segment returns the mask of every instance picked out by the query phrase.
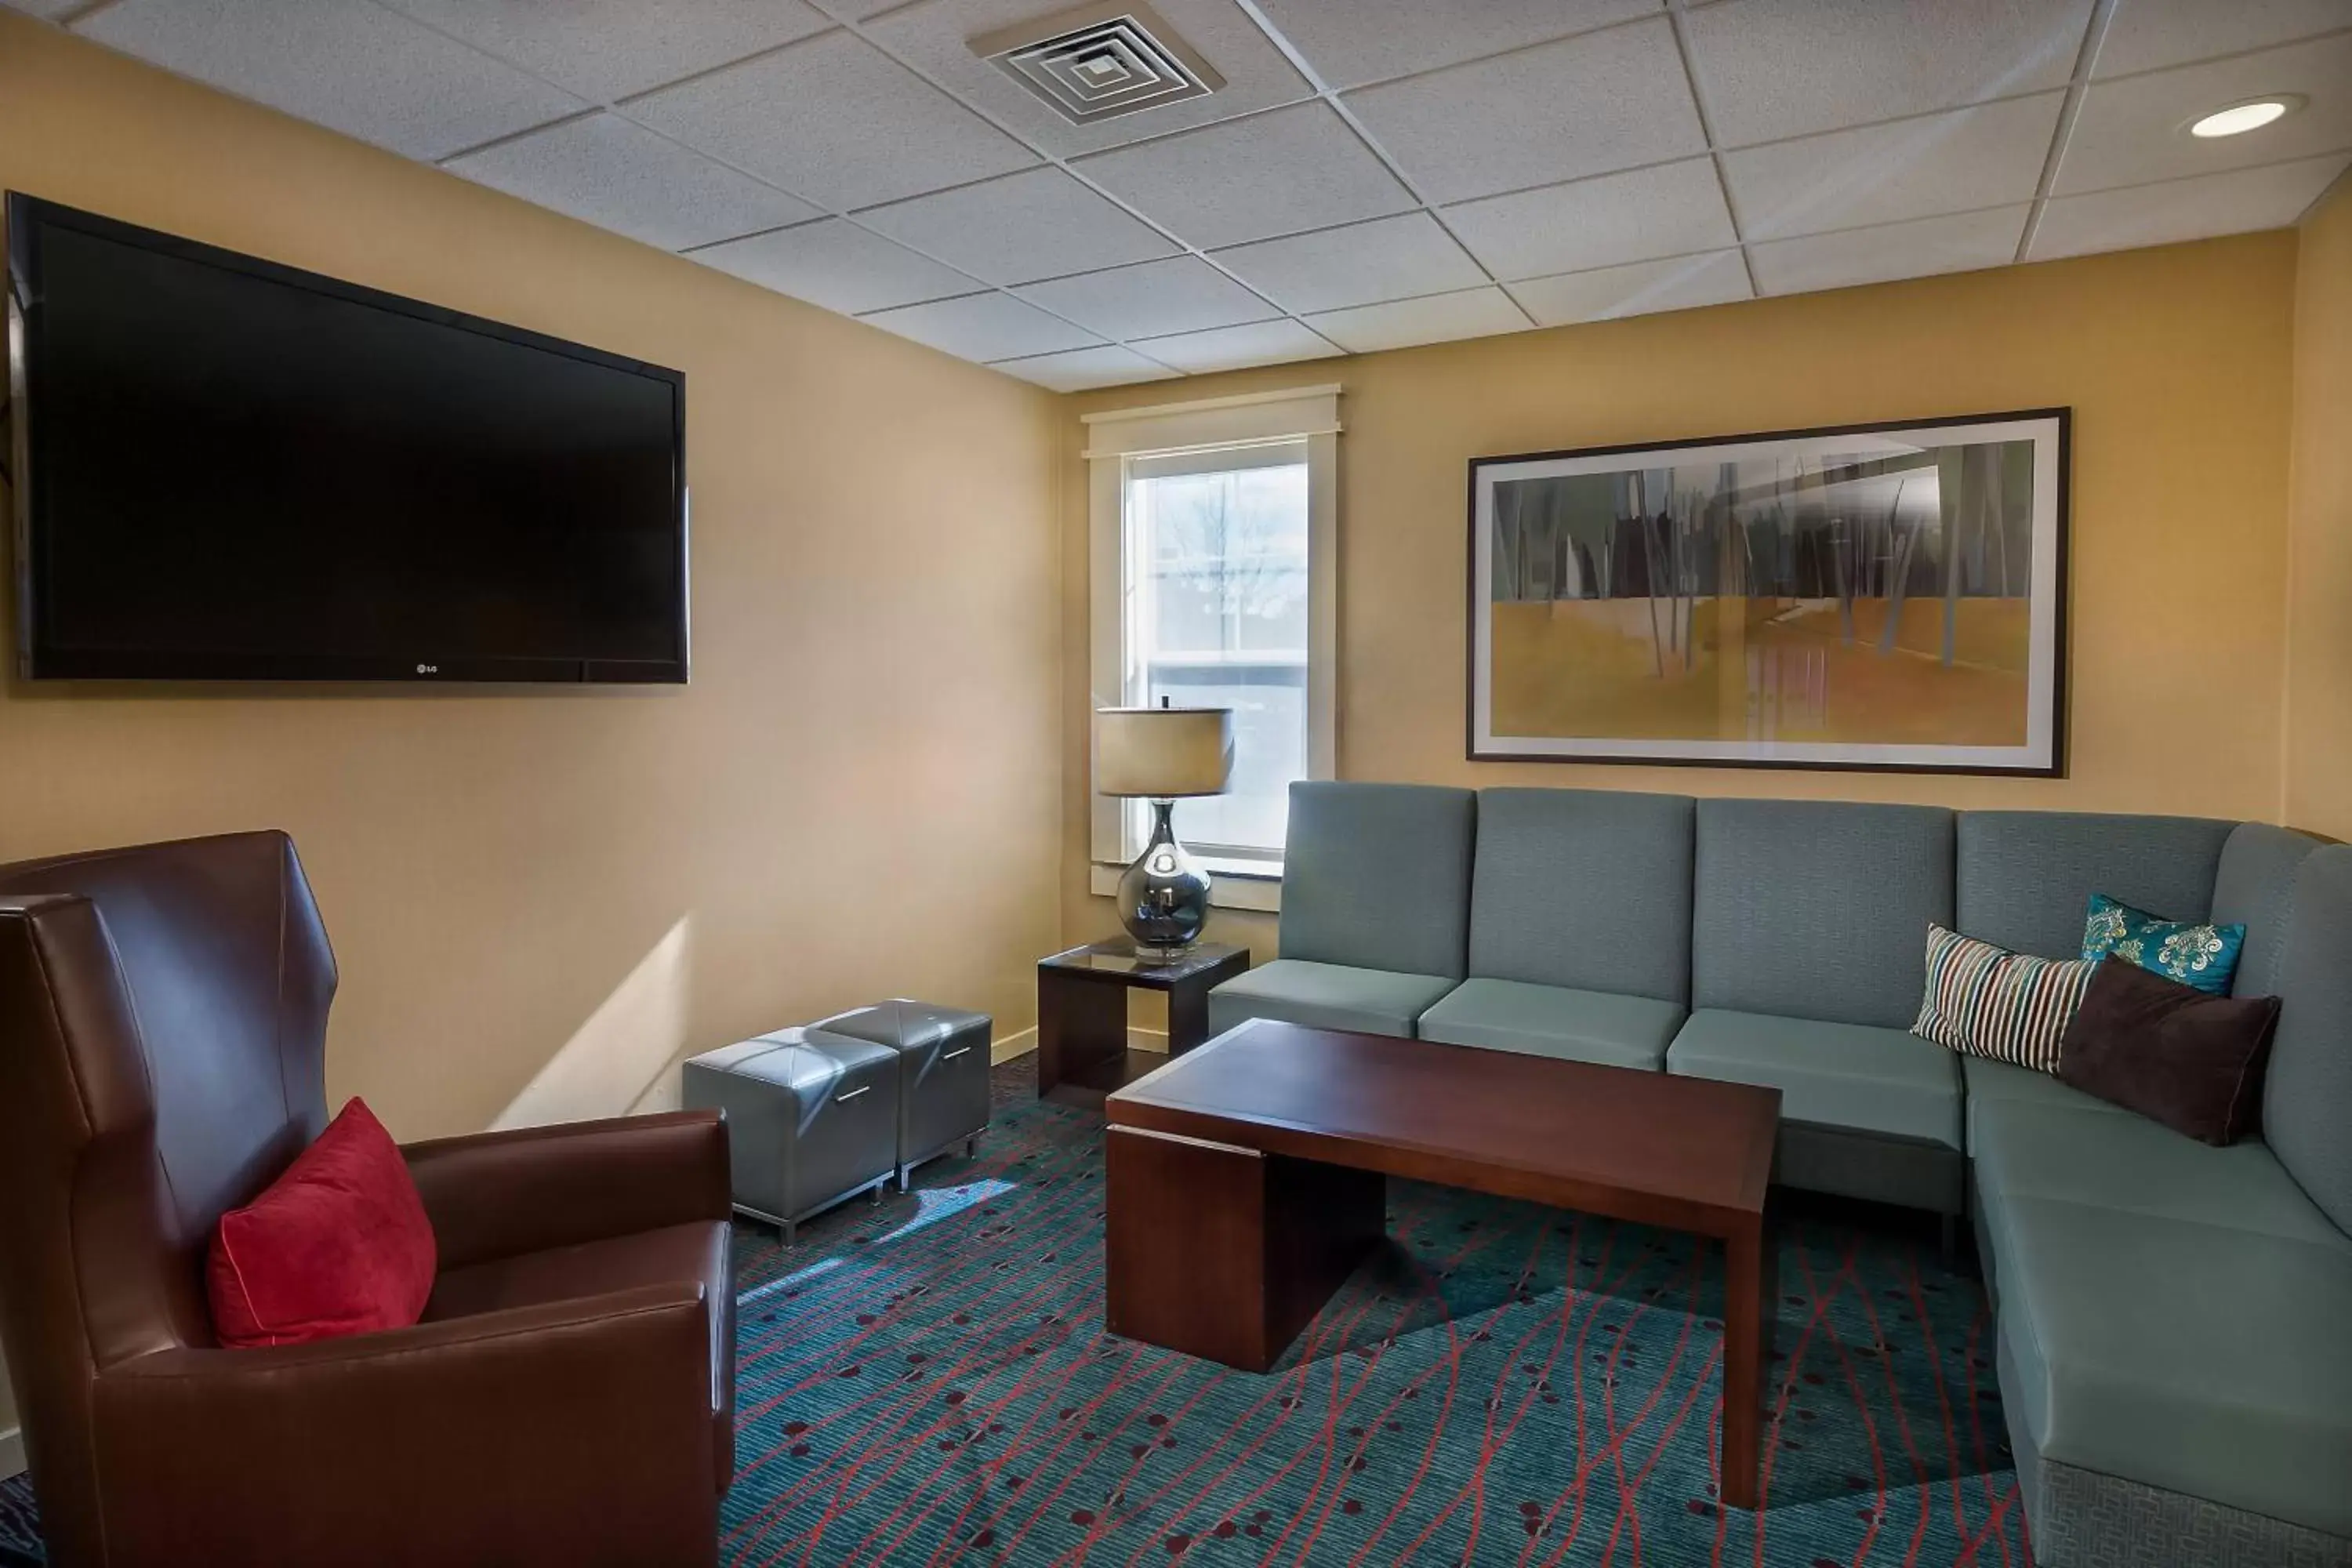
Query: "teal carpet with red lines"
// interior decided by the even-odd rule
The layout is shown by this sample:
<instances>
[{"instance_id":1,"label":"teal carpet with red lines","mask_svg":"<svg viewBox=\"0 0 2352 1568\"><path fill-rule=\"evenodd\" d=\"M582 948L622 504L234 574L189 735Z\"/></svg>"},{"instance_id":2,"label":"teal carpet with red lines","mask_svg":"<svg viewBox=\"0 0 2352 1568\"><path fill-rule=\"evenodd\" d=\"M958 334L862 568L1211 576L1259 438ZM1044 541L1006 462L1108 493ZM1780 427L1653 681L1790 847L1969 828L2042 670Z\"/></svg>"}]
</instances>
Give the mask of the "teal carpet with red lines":
<instances>
[{"instance_id":1,"label":"teal carpet with red lines","mask_svg":"<svg viewBox=\"0 0 2352 1568\"><path fill-rule=\"evenodd\" d=\"M1743 1565L1958 1564L2028 1568L2026 1538L1990 1369L1990 1325L1979 1283L1941 1265L1932 1242L1893 1229L1803 1218L1783 1223L1766 1509L1753 1515L1715 1503L1721 1277L1717 1251L1682 1236L1435 1188L1391 1184L1391 1237L1269 1375L1250 1376L1102 1332L1100 1117L1031 1100L1025 1062L1000 1068L998 1117L977 1158L925 1166L913 1194L835 1211L787 1252L766 1229L739 1230L739 1477L724 1509L721 1562L741 1568L776 1564L1253 1564ZM0 1487L0 1546L37 1552L37 1529L22 1480Z\"/></svg>"}]
</instances>

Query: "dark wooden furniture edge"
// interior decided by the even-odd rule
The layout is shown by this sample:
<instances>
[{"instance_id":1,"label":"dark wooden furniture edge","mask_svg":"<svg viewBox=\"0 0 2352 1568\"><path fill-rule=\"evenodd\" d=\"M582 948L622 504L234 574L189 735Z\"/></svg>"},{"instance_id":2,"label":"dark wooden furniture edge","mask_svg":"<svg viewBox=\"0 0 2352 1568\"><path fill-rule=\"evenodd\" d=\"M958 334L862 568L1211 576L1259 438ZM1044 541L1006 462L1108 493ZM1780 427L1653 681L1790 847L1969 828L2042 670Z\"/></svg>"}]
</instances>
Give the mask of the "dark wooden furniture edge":
<instances>
[{"instance_id":1,"label":"dark wooden furniture edge","mask_svg":"<svg viewBox=\"0 0 2352 1568\"><path fill-rule=\"evenodd\" d=\"M1207 992L1251 967L1251 950L1237 944L1207 944L1229 950L1193 973L1172 978L1055 963L1071 954L1101 951L1111 942L1081 943L1039 960L1039 1097L1082 1109L1100 1109L1110 1094L1146 1077L1201 1044L1206 1036ZM1169 1049L1166 1053L1141 1051L1126 1045L1126 994L1136 989L1157 991L1169 996ZM1115 1011L1117 1047L1105 1046L1074 1066L1063 1062L1070 1035L1112 1034Z\"/></svg>"},{"instance_id":2,"label":"dark wooden furniture edge","mask_svg":"<svg viewBox=\"0 0 2352 1568\"><path fill-rule=\"evenodd\" d=\"M1148 1089L1160 1073L1220 1048L1252 1026L1246 1024L1181 1056L1173 1055L1106 1100L1103 1108L1108 1123L1373 1171L1397 1177L1470 1189L1724 1239L1762 1213L1769 1194L1772 1144L1777 1139L1779 1118L1751 1129L1750 1136L1765 1144L1759 1160L1752 1144L1741 1163L1763 1174L1733 1204L1722 1205L1653 1193L1612 1182L1604 1174L1570 1175L1541 1171L1444 1145L1358 1134L1260 1115L1237 1116L1154 1102L1127 1091ZM1486 1047L1417 1041L1432 1047L1480 1054ZM1780 1099L1779 1089L1743 1084L1743 1088Z\"/></svg>"},{"instance_id":3,"label":"dark wooden furniture edge","mask_svg":"<svg viewBox=\"0 0 2352 1568\"><path fill-rule=\"evenodd\" d=\"M1250 968L1250 949L1236 946L1231 953L1194 973L1172 979L1128 972L1097 970L1075 966L1052 968L1055 978L1075 983L1111 985L1126 989L1141 989L1165 992L1186 986L1205 984L1212 986ZM1036 961L1041 971L1075 953L1096 950L1104 944L1091 942L1065 949Z\"/></svg>"},{"instance_id":4,"label":"dark wooden furniture edge","mask_svg":"<svg viewBox=\"0 0 2352 1568\"><path fill-rule=\"evenodd\" d=\"M1237 1119L1160 1106L1120 1104L1115 1093L1104 1106L1109 1124L1215 1143L1253 1148L1265 1153L1360 1169L1403 1179L1471 1190L1722 1239L1763 1213L1763 1191L1749 1205L1715 1205L1644 1192L1596 1175L1570 1177L1400 1139L1381 1139L1303 1127L1268 1119Z\"/></svg>"}]
</instances>

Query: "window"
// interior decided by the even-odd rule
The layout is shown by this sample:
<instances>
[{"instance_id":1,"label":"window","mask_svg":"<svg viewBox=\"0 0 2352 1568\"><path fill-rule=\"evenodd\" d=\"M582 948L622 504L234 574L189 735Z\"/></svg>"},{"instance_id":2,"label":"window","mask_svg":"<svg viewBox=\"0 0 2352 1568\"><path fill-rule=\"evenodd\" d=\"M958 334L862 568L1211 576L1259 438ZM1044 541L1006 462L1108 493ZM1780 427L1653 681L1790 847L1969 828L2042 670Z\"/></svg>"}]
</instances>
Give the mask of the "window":
<instances>
[{"instance_id":1,"label":"window","mask_svg":"<svg viewBox=\"0 0 2352 1568\"><path fill-rule=\"evenodd\" d=\"M1329 389L1091 417L1095 562L1095 706L1214 706L1233 709L1236 757L1229 793L1181 805L1177 827L1186 844L1221 875L1218 901L1276 908L1290 782L1332 773L1330 646L1335 599L1329 589L1337 394ZM1147 822L1144 805L1096 797L1094 847L1100 882L1139 853ZM1260 886L1229 887L1235 874Z\"/></svg>"},{"instance_id":2,"label":"window","mask_svg":"<svg viewBox=\"0 0 2352 1568\"><path fill-rule=\"evenodd\" d=\"M1229 794L1187 803L1181 837L1200 855L1278 859L1284 838L1288 784L1308 775L1307 665L1308 478L1305 442L1129 461L1124 497L1128 667L1134 678L1122 700L1133 705L1220 706L1233 709L1236 760Z\"/></svg>"}]
</instances>

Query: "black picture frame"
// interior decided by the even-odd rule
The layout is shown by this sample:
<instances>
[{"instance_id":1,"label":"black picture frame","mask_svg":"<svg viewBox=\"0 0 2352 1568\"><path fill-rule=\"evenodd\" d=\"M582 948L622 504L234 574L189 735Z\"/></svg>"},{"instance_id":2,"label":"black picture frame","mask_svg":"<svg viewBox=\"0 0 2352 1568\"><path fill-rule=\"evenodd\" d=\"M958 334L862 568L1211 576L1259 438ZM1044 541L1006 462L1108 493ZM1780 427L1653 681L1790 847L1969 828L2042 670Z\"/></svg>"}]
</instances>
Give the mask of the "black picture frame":
<instances>
[{"instance_id":1,"label":"black picture frame","mask_svg":"<svg viewBox=\"0 0 2352 1568\"><path fill-rule=\"evenodd\" d=\"M2048 778L2066 777L2070 720L2070 660L2072 408L2061 405L1986 413L1802 427L1475 457L1468 461L1465 507L1465 756L1469 762L1540 763ZM1493 521L1481 504L1482 482L1500 469L1550 463L1587 463L1597 458L1687 453L1695 450L1975 426L2047 424L2053 451L2054 494L2047 518L2033 517L2033 527L2050 530L2050 581L2032 584L2028 602L2048 594L2049 631L2043 642L2047 673L2028 668L2029 699L2034 680L2046 679L2048 695L2040 734L2029 733L2026 749L2041 753L2037 760L1981 762L1792 755L1679 754L1664 750L1629 754L1606 738L1552 738L1553 745L1530 748L1523 737L1497 737L1491 714L1491 670L1482 703L1481 610L1493 604L1490 573L1482 571L1482 533ZM1561 750L1562 743L1591 749Z\"/></svg>"}]
</instances>

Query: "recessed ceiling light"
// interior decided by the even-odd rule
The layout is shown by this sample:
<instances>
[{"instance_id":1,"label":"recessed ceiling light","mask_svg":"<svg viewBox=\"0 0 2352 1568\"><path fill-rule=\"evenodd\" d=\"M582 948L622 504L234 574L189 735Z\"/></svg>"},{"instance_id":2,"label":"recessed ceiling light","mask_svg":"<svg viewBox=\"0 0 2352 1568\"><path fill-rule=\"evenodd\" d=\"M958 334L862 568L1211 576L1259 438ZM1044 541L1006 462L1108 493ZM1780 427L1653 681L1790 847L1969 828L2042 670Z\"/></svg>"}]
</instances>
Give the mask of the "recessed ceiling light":
<instances>
[{"instance_id":1,"label":"recessed ceiling light","mask_svg":"<svg viewBox=\"0 0 2352 1568\"><path fill-rule=\"evenodd\" d=\"M2303 100L2295 95L2275 95L2233 104L2195 119L2188 127L2190 134L2202 139L2222 138L2245 133L2271 124L2301 106Z\"/></svg>"}]
</instances>

